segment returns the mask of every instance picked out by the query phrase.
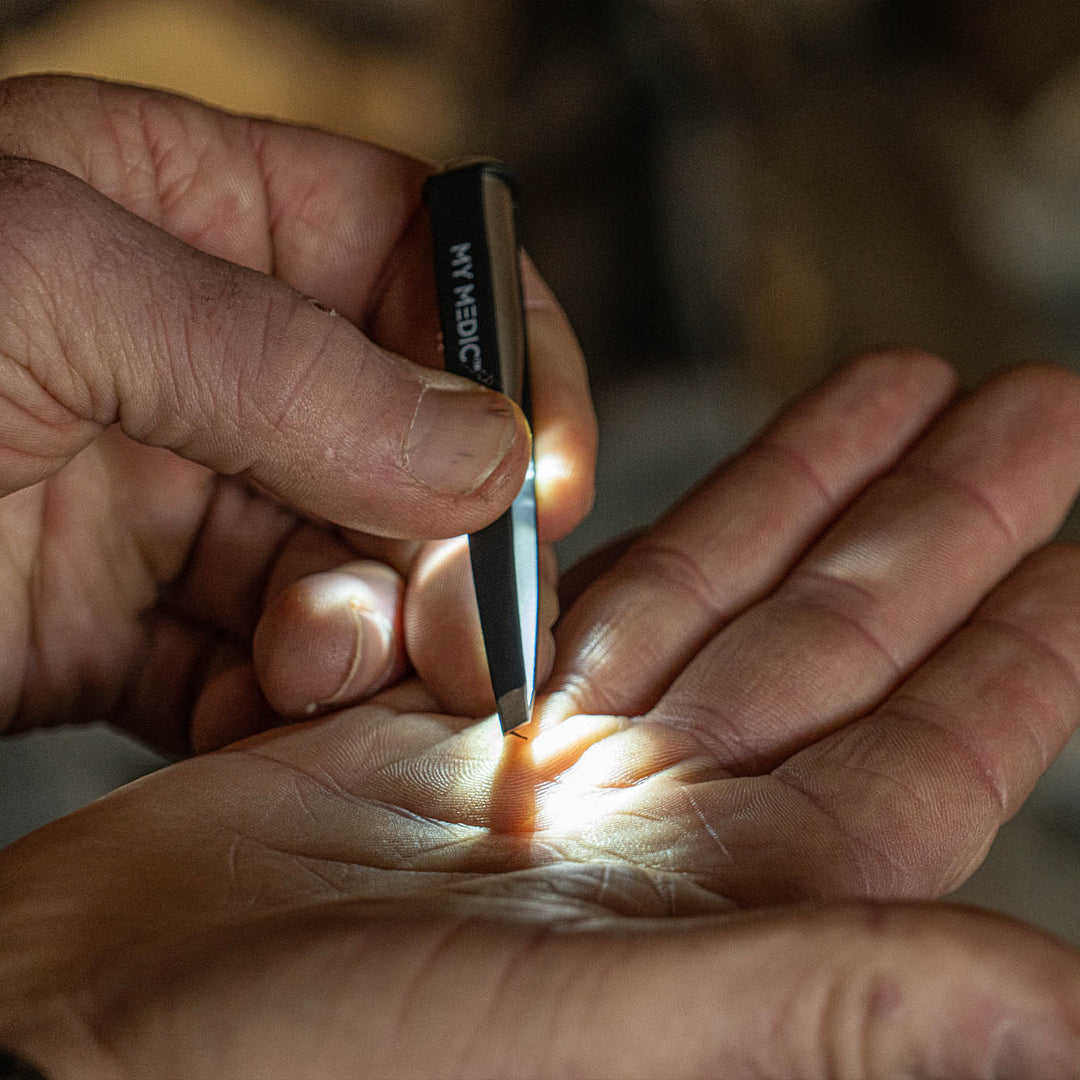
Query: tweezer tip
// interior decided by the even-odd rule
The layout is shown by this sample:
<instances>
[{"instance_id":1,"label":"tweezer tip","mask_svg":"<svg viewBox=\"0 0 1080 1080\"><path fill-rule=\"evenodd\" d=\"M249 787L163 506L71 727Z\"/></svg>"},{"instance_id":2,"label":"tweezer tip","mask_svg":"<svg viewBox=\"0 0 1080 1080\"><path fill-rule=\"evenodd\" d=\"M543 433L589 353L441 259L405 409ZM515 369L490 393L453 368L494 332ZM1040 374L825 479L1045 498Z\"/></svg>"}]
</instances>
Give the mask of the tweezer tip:
<instances>
[{"instance_id":1,"label":"tweezer tip","mask_svg":"<svg viewBox=\"0 0 1080 1080\"><path fill-rule=\"evenodd\" d=\"M530 719L529 710L526 700L524 688L516 688L501 696L497 701L497 708L501 726L504 735L510 734L515 729L527 723Z\"/></svg>"}]
</instances>

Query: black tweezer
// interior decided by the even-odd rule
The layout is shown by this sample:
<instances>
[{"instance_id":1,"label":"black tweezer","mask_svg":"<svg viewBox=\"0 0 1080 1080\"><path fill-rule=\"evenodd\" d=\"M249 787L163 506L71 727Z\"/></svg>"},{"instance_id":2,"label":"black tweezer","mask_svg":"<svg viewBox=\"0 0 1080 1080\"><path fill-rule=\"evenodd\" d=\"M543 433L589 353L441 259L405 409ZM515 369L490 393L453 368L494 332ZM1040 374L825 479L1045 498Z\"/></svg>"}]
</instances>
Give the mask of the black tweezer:
<instances>
[{"instance_id":1,"label":"black tweezer","mask_svg":"<svg viewBox=\"0 0 1080 1080\"><path fill-rule=\"evenodd\" d=\"M481 160L431 176L424 188L434 239L435 274L446 369L501 392L515 400L531 423L529 373L516 224L516 179L501 163ZM539 588L534 466L531 461L525 481L511 508L489 526L469 536L470 558L489 671L503 733L509 733L530 719L534 693L538 622Z\"/></svg>"}]
</instances>

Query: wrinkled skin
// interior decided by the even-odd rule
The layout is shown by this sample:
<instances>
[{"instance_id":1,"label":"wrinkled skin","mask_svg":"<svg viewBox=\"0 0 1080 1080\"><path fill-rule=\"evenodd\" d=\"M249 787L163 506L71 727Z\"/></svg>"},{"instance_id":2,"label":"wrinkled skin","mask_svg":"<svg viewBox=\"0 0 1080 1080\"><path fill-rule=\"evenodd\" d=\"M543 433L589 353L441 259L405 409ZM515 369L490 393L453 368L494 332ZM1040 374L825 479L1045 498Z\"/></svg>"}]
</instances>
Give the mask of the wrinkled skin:
<instances>
[{"instance_id":1,"label":"wrinkled skin","mask_svg":"<svg viewBox=\"0 0 1080 1080\"><path fill-rule=\"evenodd\" d=\"M449 706L481 716L490 704L475 618L448 625L442 614L466 577L459 557L417 582L413 567L434 557L416 538L453 536L488 523L508 505L524 477L530 437L523 420L504 398L440 371L429 234L420 191L429 168L402 156L323 133L220 113L171 95L74 79L39 78L0 83L0 152L21 158L0 158L0 491L8 495L0 505L0 729L105 718L173 751L210 748L256 730L267 720L251 664L267 675L262 686L279 712L304 716L400 678L408 659ZM534 411L543 539L555 540L575 525L591 502L595 431L581 352L557 303L526 260L524 282L537 390ZM317 616L333 627L353 629L352 641L335 655L292 631ZM553 563L548 558L545 621L554 620ZM289 665L303 670L309 695L297 700ZM541 662L551 666L551 635L544 636ZM344 566L330 582L308 577ZM442 429L428 407L443 401Z\"/></svg>"},{"instance_id":2,"label":"wrinkled skin","mask_svg":"<svg viewBox=\"0 0 1080 1080\"><path fill-rule=\"evenodd\" d=\"M1080 601L1077 551L1063 545L1040 549L1080 482L1080 385L1051 370L1017 371L937 416L953 388L946 367L925 357L898 355L860 360L797 406L588 584L561 621L551 691L527 741L500 739L495 724L437 714L424 686L409 679L367 703L174 765L36 833L4 852L5 979L15 1043L63 1076L303 1077L551 1075L801 1077L1074 1076L1080 1061L1080 958L1064 945L990 915L895 901L935 896L961 882L1077 722Z\"/></svg>"},{"instance_id":3,"label":"wrinkled skin","mask_svg":"<svg viewBox=\"0 0 1080 1080\"><path fill-rule=\"evenodd\" d=\"M343 1078L400 1076L1065 1077L1080 1073L1080 956L1063 945L1007 919L925 903L963 881L1080 719L1080 558L1071 546L1044 546L1080 486L1080 383L1053 369L1017 370L958 403L948 367L919 353L864 357L809 394L633 544L594 559L568 588L545 699L526 741L500 738L493 723L441 711L437 676L409 674L368 700L174 764L0 852L0 1038L61 1080L134 1077ZM322 619L299 581L288 627L334 652L341 626ZM300 667L276 689L297 702L316 696Z\"/></svg>"}]
</instances>

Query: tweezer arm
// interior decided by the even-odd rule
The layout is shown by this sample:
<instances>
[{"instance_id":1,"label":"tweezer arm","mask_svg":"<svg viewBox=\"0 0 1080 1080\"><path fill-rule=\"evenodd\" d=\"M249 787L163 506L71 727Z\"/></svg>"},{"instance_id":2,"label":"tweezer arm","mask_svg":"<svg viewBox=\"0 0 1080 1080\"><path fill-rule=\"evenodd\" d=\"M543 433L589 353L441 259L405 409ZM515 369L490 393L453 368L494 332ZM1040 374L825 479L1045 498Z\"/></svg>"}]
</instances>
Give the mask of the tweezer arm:
<instances>
[{"instance_id":1,"label":"tweezer arm","mask_svg":"<svg viewBox=\"0 0 1080 1080\"><path fill-rule=\"evenodd\" d=\"M445 368L508 395L520 405L531 423L527 349L516 229L515 180L506 167L494 162L478 162L432 176L424 190L431 217ZM470 559L492 685L503 730L508 732L529 720L534 691L538 606L538 557L536 547L534 471L531 467L525 484L513 507L488 527L470 536Z\"/></svg>"}]
</instances>

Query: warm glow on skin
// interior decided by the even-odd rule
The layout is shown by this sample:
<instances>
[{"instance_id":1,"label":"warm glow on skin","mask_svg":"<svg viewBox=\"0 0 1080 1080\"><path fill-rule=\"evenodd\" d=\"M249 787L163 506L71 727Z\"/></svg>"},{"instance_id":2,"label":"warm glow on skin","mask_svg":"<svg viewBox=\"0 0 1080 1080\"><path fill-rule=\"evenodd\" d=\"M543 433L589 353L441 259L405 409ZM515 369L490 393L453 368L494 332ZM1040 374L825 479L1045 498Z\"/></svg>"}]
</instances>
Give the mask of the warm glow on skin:
<instances>
[{"instance_id":1,"label":"warm glow on skin","mask_svg":"<svg viewBox=\"0 0 1080 1080\"><path fill-rule=\"evenodd\" d=\"M610 819L639 807L644 784L657 781L677 787L726 775L704 756L695 737L646 720L608 715L573 714L564 719L545 710L551 702L540 701L533 723L518 729L525 738L501 737L496 720L476 726L484 729L485 749L491 745L491 766L463 781L470 788L460 794L477 798L476 785L491 783L486 790L491 810L491 830L495 833L556 836L567 842L588 841L590 836L606 828Z\"/></svg>"},{"instance_id":2,"label":"warm glow on skin","mask_svg":"<svg viewBox=\"0 0 1080 1080\"><path fill-rule=\"evenodd\" d=\"M608 737L627 727L629 721L612 716L574 715L553 726L545 727L537 721L519 730L525 738L505 737L496 752L498 762L493 780L493 798L505 797L512 802L516 793L530 804L529 821L519 821L522 831L552 830L567 836L578 835L612 808L612 797L620 795L618 780L621 769L617 743ZM493 723L492 730L497 733L499 728Z\"/></svg>"},{"instance_id":3,"label":"warm glow on skin","mask_svg":"<svg viewBox=\"0 0 1080 1080\"><path fill-rule=\"evenodd\" d=\"M414 590L424 588L433 579L438 577L456 558L463 557L467 559L468 536L464 534L441 541L433 542L427 546L422 565L413 572L409 586Z\"/></svg>"},{"instance_id":4,"label":"warm glow on skin","mask_svg":"<svg viewBox=\"0 0 1080 1080\"><path fill-rule=\"evenodd\" d=\"M550 830L561 835L579 836L600 819L618 809L618 804L636 793L631 789L613 787L608 783L611 773L610 754L602 751L598 754L591 754L561 774L554 782L545 785L538 791L536 825L538 829Z\"/></svg>"},{"instance_id":5,"label":"warm glow on skin","mask_svg":"<svg viewBox=\"0 0 1080 1080\"><path fill-rule=\"evenodd\" d=\"M542 504L550 503L554 499L559 488L572 478L574 471L572 463L562 454L549 451L538 453L535 463L535 476L538 502Z\"/></svg>"},{"instance_id":6,"label":"warm glow on skin","mask_svg":"<svg viewBox=\"0 0 1080 1080\"><path fill-rule=\"evenodd\" d=\"M329 572L319 575L312 583L309 593L309 601L312 615L317 616L325 612L332 612L347 606L359 607L390 625L383 611L386 601L382 593L398 588L398 579L392 568L370 559L340 568L338 572Z\"/></svg>"},{"instance_id":7,"label":"warm glow on skin","mask_svg":"<svg viewBox=\"0 0 1080 1080\"><path fill-rule=\"evenodd\" d=\"M626 768L616 740L607 738L630 725L625 719L609 716L576 715L544 730L537 721L518 729L523 738L503 734L495 715L476 724L468 732L470 767L450 781L455 799L467 804L490 799L493 833L526 835L551 829L567 837L579 835L614 808L613 802L630 793L619 781Z\"/></svg>"}]
</instances>

